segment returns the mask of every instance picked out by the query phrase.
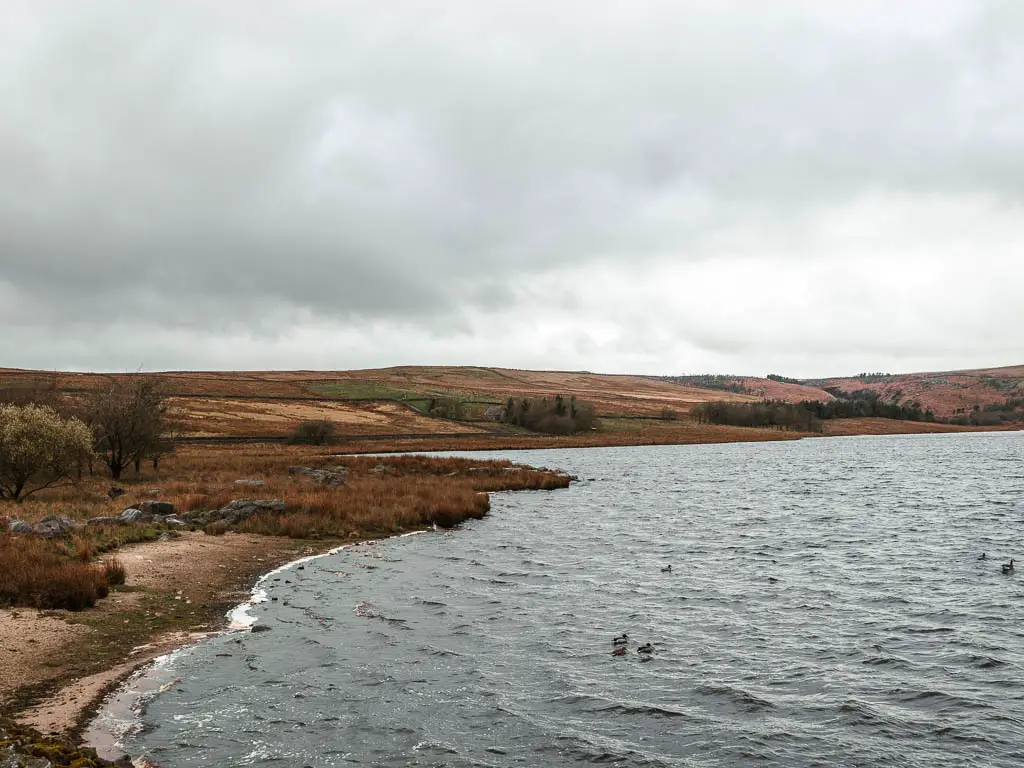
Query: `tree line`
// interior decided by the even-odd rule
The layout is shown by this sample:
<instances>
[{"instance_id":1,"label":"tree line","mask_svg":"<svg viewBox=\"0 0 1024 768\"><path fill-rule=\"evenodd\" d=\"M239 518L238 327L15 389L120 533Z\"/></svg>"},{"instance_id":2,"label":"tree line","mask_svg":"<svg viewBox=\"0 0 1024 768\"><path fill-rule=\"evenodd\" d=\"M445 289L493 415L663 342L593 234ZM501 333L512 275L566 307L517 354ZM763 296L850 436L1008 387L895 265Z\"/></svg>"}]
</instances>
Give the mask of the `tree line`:
<instances>
[{"instance_id":1,"label":"tree line","mask_svg":"<svg viewBox=\"0 0 1024 768\"><path fill-rule=\"evenodd\" d=\"M947 421L952 424L976 426L997 426L1009 423L1024 423L1024 398L1008 397L1003 404L990 404L983 407L976 404L969 412L965 409L960 409Z\"/></svg>"},{"instance_id":2,"label":"tree line","mask_svg":"<svg viewBox=\"0 0 1024 768\"><path fill-rule=\"evenodd\" d=\"M755 403L734 403L717 401L702 403L692 409L692 417L699 423L776 429L786 431L813 432L821 433L823 430L820 420L803 404L795 404L779 401L766 401Z\"/></svg>"},{"instance_id":3,"label":"tree line","mask_svg":"<svg viewBox=\"0 0 1024 768\"><path fill-rule=\"evenodd\" d=\"M797 384L799 385L803 383L799 380L794 378L788 377L781 375L769 373L766 377L768 379L780 383Z\"/></svg>"},{"instance_id":4,"label":"tree line","mask_svg":"<svg viewBox=\"0 0 1024 768\"><path fill-rule=\"evenodd\" d=\"M938 420L930 408L924 407L916 400L900 403L899 399L902 394L898 391L885 398L877 390L861 389L850 392L834 387L827 387L826 390L836 398L828 402L816 401L803 401L801 405L811 411L820 419L867 417L878 417L900 420L934 422Z\"/></svg>"}]
</instances>

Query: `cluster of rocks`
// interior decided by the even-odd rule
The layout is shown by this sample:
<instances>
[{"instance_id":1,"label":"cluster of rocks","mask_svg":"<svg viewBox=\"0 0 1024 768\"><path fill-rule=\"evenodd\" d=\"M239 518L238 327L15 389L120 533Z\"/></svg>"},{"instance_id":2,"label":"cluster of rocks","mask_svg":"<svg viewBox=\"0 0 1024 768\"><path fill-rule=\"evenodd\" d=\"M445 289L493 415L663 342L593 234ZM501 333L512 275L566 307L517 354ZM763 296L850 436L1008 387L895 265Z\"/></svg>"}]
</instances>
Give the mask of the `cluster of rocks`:
<instances>
[{"instance_id":1,"label":"cluster of rocks","mask_svg":"<svg viewBox=\"0 0 1024 768\"><path fill-rule=\"evenodd\" d=\"M99 757L95 749L83 746L67 740L44 736L35 730L15 723L0 715L0 768L55 768L59 766L80 766L84 768L100 768L104 766L117 766L121 768L132 768L133 762L127 757L115 762L110 762Z\"/></svg>"},{"instance_id":2,"label":"cluster of rocks","mask_svg":"<svg viewBox=\"0 0 1024 768\"><path fill-rule=\"evenodd\" d=\"M117 516L94 517L81 524L63 516L53 515L47 516L34 525L21 520L9 520L6 527L10 533L17 535L37 535L47 537L62 536L80 527L100 525L155 524L176 527L204 526L212 522L221 521L234 525L259 513L268 512L276 514L283 513L286 508L285 501L277 499L237 499L218 509L206 510L194 510L175 515L173 503L161 501L144 501L124 510Z\"/></svg>"},{"instance_id":3,"label":"cluster of rocks","mask_svg":"<svg viewBox=\"0 0 1024 768\"><path fill-rule=\"evenodd\" d=\"M77 522L65 516L49 515L33 525L21 520L8 520L7 527L9 533L17 535L37 535L49 538L64 535L78 528L99 525L125 525L133 523L146 524L152 523L165 525L171 527L186 527L190 524L174 513L174 506L171 502L147 500L125 509L118 516L104 516L91 518L82 523Z\"/></svg>"},{"instance_id":4,"label":"cluster of rocks","mask_svg":"<svg viewBox=\"0 0 1024 768\"><path fill-rule=\"evenodd\" d=\"M285 501L276 499L237 499L218 509L208 510L193 510L182 515L191 525L204 526L214 522L223 521L231 525L236 524L259 513L267 512L277 514L283 513L286 507Z\"/></svg>"},{"instance_id":5,"label":"cluster of rocks","mask_svg":"<svg viewBox=\"0 0 1024 768\"><path fill-rule=\"evenodd\" d=\"M81 523L60 515L50 515L33 525L25 521L0 518L0 531L5 527L10 533L20 535L61 536L83 526L105 525L156 524L174 527L204 526L214 522L223 521L230 525L234 525L257 514L266 512L277 514L285 512L285 501L278 499L237 499L218 509L189 511L176 515L173 503L159 500L145 500L123 510L119 515L95 517ZM290 466L287 473L305 478L316 484L333 487L346 485L348 469L342 465L319 469L301 466ZM241 479L233 482L237 486L262 487L265 481L259 479ZM113 486L106 494L112 499L125 494L124 490ZM373 470L376 475L392 471L382 463Z\"/></svg>"},{"instance_id":6,"label":"cluster of rocks","mask_svg":"<svg viewBox=\"0 0 1024 768\"><path fill-rule=\"evenodd\" d=\"M289 474L307 477L317 484L328 486L341 486L346 484L348 469L343 466L337 466L320 469L300 466L291 466L287 468Z\"/></svg>"}]
</instances>

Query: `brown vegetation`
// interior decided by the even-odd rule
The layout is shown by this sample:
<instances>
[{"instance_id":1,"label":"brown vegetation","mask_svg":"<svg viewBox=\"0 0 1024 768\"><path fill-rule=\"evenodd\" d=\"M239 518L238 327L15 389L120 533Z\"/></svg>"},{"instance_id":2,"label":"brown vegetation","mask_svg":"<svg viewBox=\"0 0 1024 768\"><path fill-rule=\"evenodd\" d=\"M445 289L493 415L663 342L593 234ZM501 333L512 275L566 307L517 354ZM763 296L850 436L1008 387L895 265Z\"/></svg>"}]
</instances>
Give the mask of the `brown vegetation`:
<instances>
[{"instance_id":1,"label":"brown vegetation","mask_svg":"<svg viewBox=\"0 0 1024 768\"><path fill-rule=\"evenodd\" d=\"M954 416L958 410L997 404L1024 391L1024 367L932 374L908 374L875 381L872 377L820 380L805 385L778 375L773 378L725 377L736 384L737 392L687 386L654 377L493 368L404 366L392 368L350 371L220 372L171 372L154 374L167 397L168 413L181 421L182 436L212 436L288 437L302 421L330 421L340 441L413 435L438 436L478 435L500 447L517 435L516 429L483 421L482 412L490 405L501 405L513 398L574 397L593 406L602 423L619 418L656 418L673 411L684 422L695 405L709 401L756 402L765 399L797 403L807 400L829 401L833 396L821 387L839 386L850 391L866 387L881 390L887 399L899 389L904 400L916 400L942 418ZM20 397L30 390L50 398L61 392L80 399L128 376L99 374L51 374L33 371L0 370L0 399ZM613 429L610 437L581 444L613 444L620 435L626 443L676 442L675 435L642 421L629 430ZM681 442L703 442L686 432L681 434ZM707 442L722 438L708 431Z\"/></svg>"},{"instance_id":2,"label":"brown vegetation","mask_svg":"<svg viewBox=\"0 0 1024 768\"><path fill-rule=\"evenodd\" d=\"M568 486L569 478L559 473L517 467L510 463L422 457L334 457L308 448L275 446L183 449L159 476L143 474L126 484L127 494L113 501L102 493L108 482L96 476L75 487L47 490L17 507L17 517L32 522L55 513L80 521L97 516L113 516L134 502L157 495L181 511L217 509L238 498L252 495L252 487L236 485L234 480L259 478L259 497L283 499L287 510L284 514L263 513L237 524L234 530L301 539L352 539L386 535L434 525L448 528L468 518L481 518L489 509L487 492L496 490L549 489ZM77 608L90 607L110 585L119 583L115 565L98 568L89 563L101 552L118 547L133 538L155 538L161 531L153 525L91 525L78 528L72 536L47 539L0 534L0 604ZM345 485L325 487L304 476L288 474L287 467L298 463L345 468L349 479ZM207 535L224 535L230 527L221 521L205 525ZM159 482L158 494L149 486Z\"/></svg>"},{"instance_id":3,"label":"brown vegetation","mask_svg":"<svg viewBox=\"0 0 1024 768\"><path fill-rule=\"evenodd\" d=\"M73 548L63 541L57 542L0 535L0 605L21 605L45 609L60 608L79 610L95 605L96 600L107 595L110 584L107 573L102 567L75 561Z\"/></svg>"}]
</instances>

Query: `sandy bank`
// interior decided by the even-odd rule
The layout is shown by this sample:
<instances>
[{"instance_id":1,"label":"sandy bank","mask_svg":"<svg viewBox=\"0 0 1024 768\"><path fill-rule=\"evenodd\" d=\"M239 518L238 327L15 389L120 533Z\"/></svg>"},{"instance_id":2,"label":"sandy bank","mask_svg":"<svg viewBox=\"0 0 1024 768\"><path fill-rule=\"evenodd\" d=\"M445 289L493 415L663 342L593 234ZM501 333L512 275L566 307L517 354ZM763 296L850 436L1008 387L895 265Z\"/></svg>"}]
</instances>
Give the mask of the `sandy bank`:
<instances>
[{"instance_id":1,"label":"sandy bank","mask_svg":"<svg viewBox=\"0 0 1024 768\"><path fill-rule=\"evenodd\" d=\"M0 700L1 709L42 732L74 736L110 688L140 666L211 631L223 629L225 609L247 598L251 586L260 574L302 556L329 549L338 542L300 542L284 538L232 533L217 537L189 531L176 538L127 546L117 553L128 571L126 588L99 602L96 608L79 613L25 609L0 609Z\"/></svg>"}]
</instances>

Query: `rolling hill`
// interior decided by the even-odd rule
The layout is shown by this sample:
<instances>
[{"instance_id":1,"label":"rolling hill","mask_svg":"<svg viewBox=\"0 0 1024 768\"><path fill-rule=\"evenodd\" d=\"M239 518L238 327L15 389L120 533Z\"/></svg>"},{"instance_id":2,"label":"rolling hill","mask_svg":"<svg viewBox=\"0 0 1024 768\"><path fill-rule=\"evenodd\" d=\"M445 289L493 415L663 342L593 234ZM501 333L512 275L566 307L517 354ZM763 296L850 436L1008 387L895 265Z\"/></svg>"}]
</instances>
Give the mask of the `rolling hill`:
<instances>
[{"instance_id":1,"label":"rolling hill","mask_svg":"<svg viewBox=\"0 0 1024 768\"><path fill-rule=\"evenodd\" d=\"M333 421L338 432L352 438L480 437L523 434L516 428L484 420L483 411L512 397L566 396L594 405L609 439L628 443L644 441L672 442L695 429L684 417L695 405L710 401L755 402L767 399L794 402L813 400L828 402L836 391L874 390L885 400L918 401L941 418L1006 403L1008 399L1024 398L1024 366L951 372L907 374L876 374L800 381L783 377L715 376L658 377L480 367L404 366L380 369L328 371L236 372L163 372L150 375L160 378L181 437L198 439L237 436L284 438L303 420ZM0 395L35 389L57 390L74 400L129 374L73 373L0 369ZM442 398L458 400L465 416L457 421L433 416L430 405ZM827 431L848 433L858 428L847 424ZM877 431L882 427L865 423L863 431Z\"/></svg>"}]
</instances>

